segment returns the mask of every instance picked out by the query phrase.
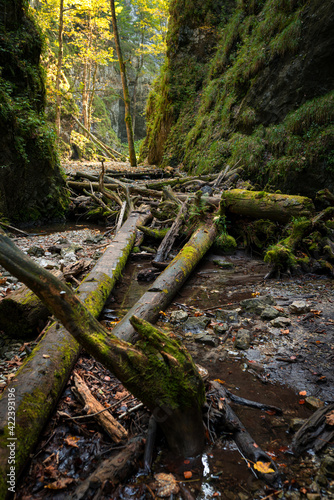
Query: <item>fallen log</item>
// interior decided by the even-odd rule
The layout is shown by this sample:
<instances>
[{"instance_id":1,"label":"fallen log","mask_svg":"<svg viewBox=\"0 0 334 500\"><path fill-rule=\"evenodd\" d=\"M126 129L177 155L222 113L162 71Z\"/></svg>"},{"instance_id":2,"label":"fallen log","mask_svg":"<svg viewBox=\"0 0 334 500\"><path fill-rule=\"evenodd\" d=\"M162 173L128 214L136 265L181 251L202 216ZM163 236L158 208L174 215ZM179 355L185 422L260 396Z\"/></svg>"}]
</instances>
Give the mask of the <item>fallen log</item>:
<instances>
[{"instance_id":1,"label":"fallen log","mask_svg":"<svg viewBox=\"0 0 334 500\"><path fill-rule=\"evenodd\" d=\"M187 211L187 200L181 206L177 217L158 248L157 253L152 263L154 265L158 264L165 263L177 237L182 226L184 217Z\"/></svg>"},{"instance_id":2,"label":"fallen log","mask_svg":"<svg viewBox=\"0 0 334 500\"><path fill-rule=\"evenodd\" d=\"M204 432L201 411L204 400L204 385L196 367L188 353L173 337L169 337L141 319L134 316L130 319L130 334L135 330L143 340L134 346L118 339L103 327L70 289L45 270L40 268L24 254L16 248L12 241L4 236L0 236L0 263L30 287L49 307L55 315L87 351L114 373L128 390L144 403L153 413L165 434L170 447L181 455L194 455L201 451L204 441ZM176 286L169 290L162 288L153 296L154 300L151 317L156 317L159 313L155 306L165 306L185 280L198 261L211 244L216 232L215 225L206 229L200 228L164 273L172 282L176 281ZM167 286L166 280L162 279L161 286Z\"/></svg>"},{"instance_id":3,"label":"fallen log","mask_svg":"<svg viewBox=\"0 0 334 500\"><path fill-rule=\"evenodd\" d=\"M332 442L334 437L334 403L330 404L317 410L302 426L296 433L292 442L292 448L295 455L299 456L308 450L312 450L318 452L328 444Z\"/></svg>"},{"instance_id":4,"label":"fallen log","mask_svg":"<svg viewBox=\"0 0 334 500\"><path fill-rule=\"evenodd\" d=\"M84 406L83 411L88 415L93 414L94 418L111 438L116 444L127 438L128 434L125 428L120 424L114 418L92 394L83 379L75 372L73 376L74 378L75 389L73 388L72 390L79 401L83 402Z\"/></svg>"},{"instance_id":5,"label":"fallen log","mask_svg":"<svg viewBox=\"0 0 334 500\"><path fill-rule=\"evenodd\" d=\"M90 487L93 490L94 498L100 498L100 493L106 482L110 482L114 486L123 481L128 477L137 465L136 463L142 454L144 447L144 440L140 437L132 440L124 449L117 453L112 457L102 462L96 470L84 481L77 487L73 495L69 496L70 500L79 500L87 498Z\"/></svg>"},{"instance_id":6,"label":"fallen log","mask_svg":"<svg viewBox=\"0 0 334 500\"><path fill-rule=\"evenodd\" d=\"M222 192L221 207L223 211L254 218L268 219L284 223L288 222L293 217L301 217L303 216L310 217L314 211L313 201L305 197L292 195L274 194L256 191L250 191L239 189L234 189Z\"/></svg>"},{"instance_id":7,"label":"fallen log","mask_svg":"<svg viewBox=\"0 0 334 500\"><path fill-rule=\"evenodd\" d=\"M221 416L223 429L229 429L240 453L246 461L248 466L256 477L260 478L270 485L277 486L281 483L279 473L275 464L269 455L263 451L250 435L242 423L233 411L229 405L226 396L226 392L219 382L211 381L210 385L218 395L218 407Z\"/></svg>"},{"instance_id":8,"label":"fallen log","mask_svg":"<svg viewBox=\"0 0 334 500\"><path fill-rule=\"evenodd\" d=\"M48 329L37 347L18 371L15 377L1 395L0 404L0 498L5 498L8 493L7 475L10 471L9 456L10 451L7 445L11 442L11 431L8 419L8 401L13 399L14 393L16 422L15 433L15 449L16 453L15 472L15 478L19 476L36 444L43 427L48 420L70 374L79 352L79 346L75 339L62 327L57 322ZM78 292L88 310L93 314L98 316L125 264L135 239L137 221L145 221L146 213L132 213L129 218L92 271L80 285ZM2 237L0 234L0 254L4 253Z\"/></svg>"},{"instance_id":9,"label":"fallen log","mask_svg":"<svg viewBox=\"0 0 334 500\"><path fill-rule=\"evenodd\" d=\"M41 300L26 286L22 285L20 288L14 291L0 301L0 329L11 337L19 339L30 339L35 336L38 330L41 331L44 327L50 314L49 310ZM61 280L62 275L61 271L57 271L56 274Z\"/></svg>"},{"instance_id":10,"label":"fallen log","mask_svg":"<svg viewBox=\"0 0 334 500\"><path fill-rule=\"evenodd\" d=\"M153 323L158 319L160 311L165 309L179 289L180 289L198 263L213 243L217 232L216 226L214 224L206 228L202 226L197 229L189 241L167 267L153 283L148 290L113 329L113 333L119 338L129 342L135 341L135 331L130 322L130 318L134 315L145 320Z\"/></svg>"}]
</instances>

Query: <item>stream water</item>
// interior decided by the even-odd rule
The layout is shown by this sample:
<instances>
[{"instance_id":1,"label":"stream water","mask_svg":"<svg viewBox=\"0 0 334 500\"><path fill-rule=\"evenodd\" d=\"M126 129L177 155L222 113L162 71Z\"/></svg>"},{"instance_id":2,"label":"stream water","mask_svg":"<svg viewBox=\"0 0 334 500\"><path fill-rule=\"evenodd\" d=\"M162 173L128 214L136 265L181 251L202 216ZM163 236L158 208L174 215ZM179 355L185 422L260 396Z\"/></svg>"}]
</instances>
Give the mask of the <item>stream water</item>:
<instances>
[{"instance_id":1,"label":"stream water","mask_svg":"<svg viewBox=\"0 0 334 500\"><path fill-rule=\"evenodd\" d=\"M282 416L234 405L234 410L253 438L275 461L283 477L284 498L305 498L303 491L310 495L316 494L314 481L321 460L311 454L301 461L290 453L292 434L291 429L296 418L306 419L316 408L302 400L298 392L303 391L323 403L334 400L334 379L332 367L333 355L334 317L332 304L334 299L333 280L315 275L277 281L264 281L268 268L263 262L239 252L229 258L208 253L159 320L158 326L173 331L185 344L196 362L208 371L209 380L218 379L235 394L245 398L280 407L284 411ZM170 472L187 487L193 498L208 500L214 498L247 500L253 498L268 498L272 490L267 488L251 474L246 462L227 435L217 435L215 441L210 443L210 433L204 455L186 461L177 459L166 451L162 437L158 442L158 450L154 460L153 472ZM109 328L126 313L152 283L137 280L138 271L152 267L150 262L134 256L129 261L100 318ZM102 230L95 226L76 226L74 232L67 226L59 226L55 235L54 228L43 228L38 235L16 239L24 250L35 244L46 247L65 235L69 240L82 241L88 234L90 243L83 244L82 256L94 256ZM258 315L240 309L240 300L270 294L291 321L289 328L276 328ZM34 476L38 463L37 461L23 481L18 498L69 498L67 493L45 489L40 477ZM142 486L148 478L140 474L118 488L116 497L108 496L102 498L153 498ZM68 469L77 450L60 445L59 436L69 431L58 431L58 438L50 441L43 453L57 454L61 446L61 459ZM183 311L193 318L207 318L208 324L198 332L188 328L181 322L171 322L175 311ZM305 300L312 312L311 316L289 314L289 305L295 300ZM246 349L238 349L235 344L235 338L240 327L249 330L252 340ZM95 438L94 446L81 442L78 452L90 466L98 445ZM224 325L223 312L227 310L236 317L230 323L232 331L227 341L217 327ZM317 497L306 497L312 500L319 498L331 498L332 492L324 486ZM86 477L88 472L80 472L73 466L74 479ZM108 380L109 374L100 375L92 369L93 378ZM70 400L68 389L64 393L60 407ZM191 471L191 479L184 481L184 472ZM39 487L28 487L34 480ZM107 394L106 383L102 391Z\"/></svg>"}]
</instances>

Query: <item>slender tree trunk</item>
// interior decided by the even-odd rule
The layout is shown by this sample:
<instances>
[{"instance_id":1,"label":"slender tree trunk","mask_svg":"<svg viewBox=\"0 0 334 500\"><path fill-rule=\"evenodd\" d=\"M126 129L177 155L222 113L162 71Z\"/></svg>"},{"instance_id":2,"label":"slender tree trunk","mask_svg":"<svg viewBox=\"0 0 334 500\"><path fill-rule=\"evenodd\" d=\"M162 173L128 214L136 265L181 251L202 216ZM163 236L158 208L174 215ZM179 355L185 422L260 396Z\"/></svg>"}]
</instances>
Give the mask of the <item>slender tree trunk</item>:
<instances>
[{"instance_id":1,"label":"slender tree trunk","mask_svg":"<svg viewBox=\"0 0 334 500\"><path fill-rule=\"evenodd\" d=\"M92 129L91 128L92 120L93 105L94 95L95 97L96 82L97 76L98 66L97 62L93 62L93 75L91 79L90 91L90 95L88 101L88 130Z\"/></svg>"},{"instance_id":2,"label":"slender tree trunk","mask_svg":"<svg viewBox=\"0 0 334 500\"><path fill-rule=\"evenodd\" d=\"M127 82L125 66L121 50L118 31L116 18L115 5L114 0L110 0L111 9L112 17L112 21L116 50L119 62L120 68L124 99L125 109L125 121L128 141L129 149L130 165L136 167L137 163L134 146L134 142L132 124L130 109L130 97Z\"/></svg>"},{"instance_id":3,"label":"slender tree trunk","mask_svg":"<svg viewBox=\"0 0 334 500\"><path fill-rule=\"evenodd\" d=\"M64 11L63 4L63 0L60 0L59 13L58 41L58 59L57 63L56 84L56 133L59 142L61 127L61 100L60 83L62 67L63 51L63 17Z\"/></svg>"}]
</instances>

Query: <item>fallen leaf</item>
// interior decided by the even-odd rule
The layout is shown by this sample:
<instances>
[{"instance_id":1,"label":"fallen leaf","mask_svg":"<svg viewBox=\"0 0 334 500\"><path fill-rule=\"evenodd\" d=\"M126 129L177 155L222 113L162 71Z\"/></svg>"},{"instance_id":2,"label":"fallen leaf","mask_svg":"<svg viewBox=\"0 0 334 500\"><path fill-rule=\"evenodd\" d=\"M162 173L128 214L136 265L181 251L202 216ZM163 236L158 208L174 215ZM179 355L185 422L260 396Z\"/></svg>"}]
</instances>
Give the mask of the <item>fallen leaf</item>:
<instances>
[{"instance_id":1,"label":"fallen leaf","mask_svg":"<svg viewBox=\"0 0 334 500\"><path fill-rule=\"evenodd\" d=\"M66 438L65 437L64 443L65 441L65 444L69 445L69 446L78 448L77 442L78 442L80 438L75 436L70 436Z\"/></svg>"},{"instance_id":2,"label":"fallen leaf","mask_svg":"<svg viewBox=\"0 0 334 500\"><path fill-rule=\"evenodd\" d=\"M265 413L272 416L272 415L276 415L276 411L274 410L266 410Z\"/></svg>"},{"instance_id":3,"label":"fallen leaf","mask_svg":"<svg viewBox=\"0 0 334 500\"><path fill-rule=\"evenodd\" d=\"M300 399L299 402L300 406L301 405L305 404L305 400L304 399Z\"/></svg>"},{"instance_id":4,"label":"fallen leaf","mask_svg":"<svg viewBox=\"0 0 334 500\"><path fill-rule=\"evenodd\" d=\"M329 425L333 426L334 424L334 410L333 410L327 414L326 417L326 423Z\"/></svg>"},{"instance_id":5,"label":"fallen leaf","mask_svg":"<svg viewBox=\"0 0 334 500\"><path fill-rule=\"evenodd\" d=\"M50 355L43 354L43 358L50 358Z\"/></svg>"},{"instance_id":6,"label":"fallen leaf","mask_svg":"<svg viewBox=\"0 0 334 500\"><path fill-rule=\"evenodd\" d=\"M192 472L190 471L184 471L184 475L185 479L190 479L192 476Z\"/></svg>"},{"instance_id":7,"label":"fallen leaf","mask_svg":"<svg viewBox=\"0 0 334 500\"><path fill-rule=\"evenodd\" d=\"M270 462L266 463L259 461L254 464L254 469L255 469L264 474L275 472L275 470L271 468L270 469L271 464Z\"/></svg>"},{"instance_id":8,"label":"fallen leaf","mask_svg":"<svg viewBox=\"0 0 334 500\"><path fill-rule=\"evenodd\" d=\"M289 329L283 330L285 329L281 329L281 333L284 334L289 334L290 333Z\"/></svg>"},{"instance_id":9,"label":"fallen leaf","mask_svg":"<svg viewBox=\"0 0 334 500\"><path fill-rule=\"evenodd\" d=\"M184 460L184 464L190 464L190 460L189 459L185 459L187 460Z\"/></svg>"},{"instance_id":10,"label":"fallen leaf","mask_svg":"<svg viewBox=\"0 0 334 500\"><path fill-rule=\"evenodd\" d=\"M179 485L178 485L175 477L171 474L162 473L158 473L154 475L154 477L158 483L157 494L158 497L168 497L172 494L177 494L179 491Z\"/></svg>"},{"instance_id":11,"label":"fallen leaf","mask_svg":"<svg viewBox=\"0 0 334 500\"><path fill-rule=\"evenodd\" d=\"M256 449L257 448L259 447L254 441L253 445Z\"/></svg>"},{"instance_id":12,"label":"fallen leaf","mask_svg":"<svg viewBox=\"0 0 334 500\"><path fill-rule=\"evenodd\" d=\"M303 390L304 391L300 391L299 394L301 396L306 396L307 395L307 391Z\"/></svg>"}]
</instances>

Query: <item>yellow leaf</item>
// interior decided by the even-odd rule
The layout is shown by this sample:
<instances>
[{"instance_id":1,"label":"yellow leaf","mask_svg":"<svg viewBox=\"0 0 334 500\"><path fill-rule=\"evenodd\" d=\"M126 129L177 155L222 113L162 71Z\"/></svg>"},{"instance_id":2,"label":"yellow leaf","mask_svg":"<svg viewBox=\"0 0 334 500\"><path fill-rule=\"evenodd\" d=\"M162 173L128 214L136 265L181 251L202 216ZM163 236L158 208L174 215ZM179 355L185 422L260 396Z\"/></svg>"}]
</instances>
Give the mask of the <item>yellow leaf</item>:
<instances>
[{"instance_id":1,"label":"yellow leaf","mask_svg":"<svg viewBox=\"0 0 334 500\"><path fill-rule=\"evenodd\" d=\"M269 473L275 472L275 470L271 468L270 469L271 464L270 462L266 463L259 461L254 464L254 469L255 469L264 474Z\"/></svg>"}]
</instances>

